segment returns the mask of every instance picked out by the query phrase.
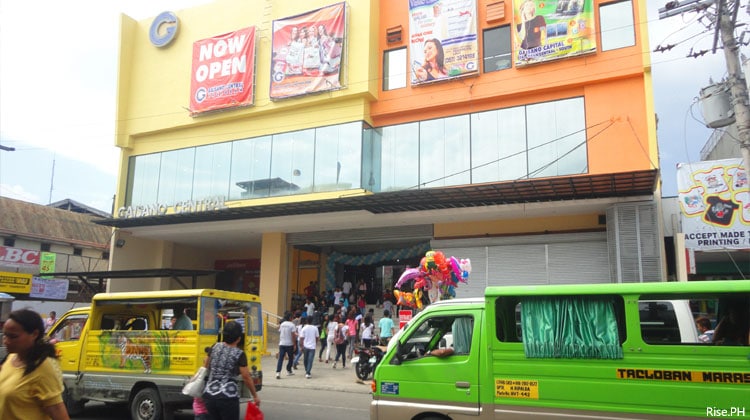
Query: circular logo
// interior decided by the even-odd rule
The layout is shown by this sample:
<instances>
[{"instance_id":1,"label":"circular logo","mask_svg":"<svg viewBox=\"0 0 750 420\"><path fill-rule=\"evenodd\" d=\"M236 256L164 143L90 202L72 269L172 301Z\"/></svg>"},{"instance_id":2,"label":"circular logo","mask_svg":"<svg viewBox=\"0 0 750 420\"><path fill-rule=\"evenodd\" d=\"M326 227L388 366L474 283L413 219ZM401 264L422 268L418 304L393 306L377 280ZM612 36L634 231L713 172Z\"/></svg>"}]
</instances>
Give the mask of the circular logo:
<instances>
[{"instance_id":1,"label":"circular logo","mask_svg":"<svg viewBox=\"0 0 750 420\"><path fill-rule=\"evenodd\" d=\"M158 15L152 22L149 32L149 39L152 44L157 47L164 47L170 44L176 37L179 25L178 19L175 13L169 11L165 11Z\"/></svg>"},{"instance_id":2,"label":"circular logo","mask_svg":"<svg viewBox=\"0 0 750 420\"><path fill-rule=\"evenodd\" d=\"M278 83L282 82L285 78L285 76L284 72L275 72L273 75L273 80Z\"/></svg>"},{"instance_id":3,"label":"circular logo","mask_svg":"<svg viewBox=\"0 0 750 420\"><path fill-rule=\"evenodd\" d=\"M196 102L200 103L204 101L206 99L207 95L207 91L205 87L201 87L199 88L198 88L195 94L195 98Z\"/></svg>"},{"instance_id":4,"label":"circular logo","mask_svg":"<svg viewBox=\"0 0 750 420\"><path fill-rule=\"evenodd\" d=\"M466 66L467 70L471 70L472 71L476 69L476 62L474 61L470 61L466 63Z\"/></svg>"}]
</instances>

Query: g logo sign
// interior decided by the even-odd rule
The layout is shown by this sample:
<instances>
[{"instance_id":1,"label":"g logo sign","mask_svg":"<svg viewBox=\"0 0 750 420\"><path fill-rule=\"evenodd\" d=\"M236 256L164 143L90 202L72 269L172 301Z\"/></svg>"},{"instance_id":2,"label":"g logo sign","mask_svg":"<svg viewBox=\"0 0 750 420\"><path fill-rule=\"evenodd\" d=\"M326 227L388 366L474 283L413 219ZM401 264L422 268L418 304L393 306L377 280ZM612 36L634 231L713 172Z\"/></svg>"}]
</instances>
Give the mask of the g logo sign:
<instances>
[{"instance_id":1,"label":"g logo sign","mask_svg":"<svg viewBox=\"0 0 750 420\"><path fill-rule=\"evenodd\" d=\"M169 45L176 37L178 30L179 24L177 16L173 12L165 11L158 15L153 21L149 31L149 38L151 43L155 46L160 48Z\"/></svg>"}]
</instances>

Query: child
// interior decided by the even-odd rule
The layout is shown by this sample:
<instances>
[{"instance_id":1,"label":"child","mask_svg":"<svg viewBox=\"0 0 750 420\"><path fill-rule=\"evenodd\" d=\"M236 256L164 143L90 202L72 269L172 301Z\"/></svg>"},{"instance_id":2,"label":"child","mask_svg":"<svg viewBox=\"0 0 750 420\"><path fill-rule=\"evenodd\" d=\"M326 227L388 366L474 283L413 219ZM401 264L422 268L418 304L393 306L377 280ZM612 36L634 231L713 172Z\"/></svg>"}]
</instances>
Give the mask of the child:
<instances>
[{"instance_id":1,"label":"child","mask_svg":"<svg viewBox=\"0 0 750 420\"><path fill-rule=\"evenodd\" d=\"M204 402L202 398L198 397L195 397L192 404L195 420L211 420L210 416ZM206 347L205 350L206 356L204 359L204 365L211 351L212 347Z\"/></svg>"}]
</instances>

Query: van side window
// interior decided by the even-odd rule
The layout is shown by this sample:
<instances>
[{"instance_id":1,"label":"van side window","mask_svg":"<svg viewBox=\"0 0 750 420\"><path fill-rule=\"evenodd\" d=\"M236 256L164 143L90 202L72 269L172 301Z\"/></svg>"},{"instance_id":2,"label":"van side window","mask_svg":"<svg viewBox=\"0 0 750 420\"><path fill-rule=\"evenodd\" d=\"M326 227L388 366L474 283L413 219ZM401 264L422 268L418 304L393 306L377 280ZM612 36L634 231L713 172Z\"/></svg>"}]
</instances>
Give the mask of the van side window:
<instances>
[{"instance_id":1,"label":"van side window","mask_svg":"<svg viewBox=\"0 0 750 420\"><path fill-rule=\"evenodd\" d=\"M750 293L707 293L699 294L661 296L641 295L638 304L641 332L641 336L644 342L653 345L703 345L746 346L750 345Z\"/></svg>"},{"instance_id":2,"label":"van side window","mask_svg":"<svg viewBox=\"0 0 750 420\"><path fill-rule=\"evenodd\" d=\"M70 341L76 341L80 339L81 333L89 315L85 315L71 315L66 318L58 325L56 329L49 334L50 338L57 340L57 342Z\"/></svg>"},{"instance_id":3,"label":"van side window","mask_svg":"<svg viewBox=\"0 0 750 420\"><path fill-rule=\"evenodd\" d=\"M618 359L623 358L622 343L626 339L623 301L621 297L604 295L587 297L562 296L500 297L496 302L496 332L498 340L506 342L523 342L525 355L529 358L573 358Z\"/></svg>"},{"instance_id":4,"label":"van side window","mask_svg":"<svg viewBox=\"0 0 750 420\"><path fill-rule=\"evenodd\" d=\"M456 316L439 316L426 319L416 328L401 346L401 353L407 360L419 358L429 351L448 348L453 350L453 355L470 355L474 321L473 317L466 315L458 315Z\"/></svg>"}]
</instances>

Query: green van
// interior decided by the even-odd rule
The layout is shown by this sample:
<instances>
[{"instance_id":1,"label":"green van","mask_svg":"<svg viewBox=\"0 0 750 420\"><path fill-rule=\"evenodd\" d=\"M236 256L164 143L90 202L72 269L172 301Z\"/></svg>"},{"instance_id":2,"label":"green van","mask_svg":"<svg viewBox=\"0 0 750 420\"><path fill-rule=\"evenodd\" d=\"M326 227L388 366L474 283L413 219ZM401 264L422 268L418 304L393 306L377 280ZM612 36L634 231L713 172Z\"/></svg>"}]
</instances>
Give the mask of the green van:
<instances>
[{"instance_id":1,"label":"green van","mask_svg":"<svg viewBox=\"0 0 750 420\"><path fill-rule=\"evenodd\" d=\"M655 419L697 417L750 417L750 280L679 282L581 285L488 287L484 298L448 300L429 305L404 327L393 341L374 375L370 419L576 419ZM696 332L695 316L707 317L714 326L713 337Z\"/></svg>"}]
</instances>

